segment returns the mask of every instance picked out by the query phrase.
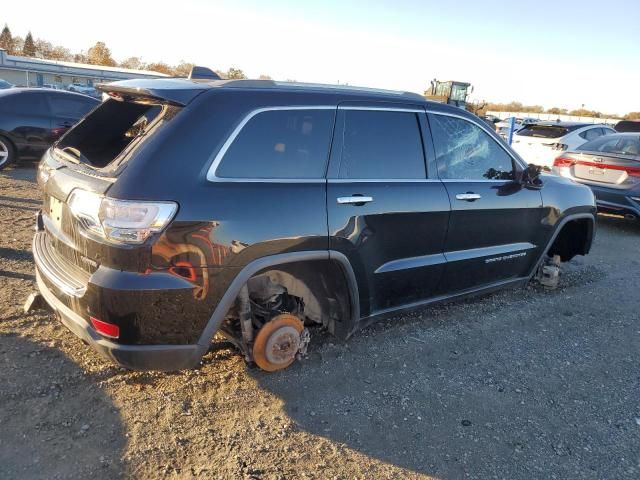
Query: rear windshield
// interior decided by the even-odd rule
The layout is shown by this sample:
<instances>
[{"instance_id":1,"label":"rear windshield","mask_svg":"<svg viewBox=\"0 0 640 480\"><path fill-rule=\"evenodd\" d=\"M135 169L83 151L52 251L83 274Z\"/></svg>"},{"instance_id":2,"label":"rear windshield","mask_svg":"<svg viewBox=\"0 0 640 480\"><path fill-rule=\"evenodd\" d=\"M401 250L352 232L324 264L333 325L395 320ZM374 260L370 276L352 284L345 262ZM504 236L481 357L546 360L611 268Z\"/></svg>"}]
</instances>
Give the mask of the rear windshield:
<instances>
[{"instance_id":1,"label":"rear windshield","mask_svg":"<svg viewBox=\"0 0 640 480\"><path fill-rule=\"evenodd\" d=\"M620 121L615 125L615 129L619 132L640 132L640 121Z\"/></svg>"},{"instance_id":2,"label":"rear windshield","mask_svg":"<svg viewBox=\"0 0 640 480\"><path fill-rule=\"evenodd\" d=\"M121 159L139 143L143 138L148 136L163 123L173 118L180 108L178 107L117 101L109 99L68 132L58 143L56 147L56 152L75 162L84 164L97 169L102 169L113 164L119 164L113 160Z\"/></svg>"},{"instance_id":3,"label":"rear windshield","mask_svg":"<svg viewBox=\"0 0 640 480\"><path fill-rule=\"evenodd\" d=\"M606 135L608 136L603 136L582 145L578 150L581 151L595 152L610 153L628 155L640 155L640 135Z\"/></svg>"},{"instance_id":4,"label":"rear windshield","mask_svg":"<svg viewBox=\"0 0 640 480\"><path fill-rule=\"evenodd\" d=\"M568 128L560 126L556 126L540 125L531 124L526 126L517 132L517 135L522 136L536 137L543 138L557 138L561 137L565 135L569 132Z\"/></svg>"}]
</instances>

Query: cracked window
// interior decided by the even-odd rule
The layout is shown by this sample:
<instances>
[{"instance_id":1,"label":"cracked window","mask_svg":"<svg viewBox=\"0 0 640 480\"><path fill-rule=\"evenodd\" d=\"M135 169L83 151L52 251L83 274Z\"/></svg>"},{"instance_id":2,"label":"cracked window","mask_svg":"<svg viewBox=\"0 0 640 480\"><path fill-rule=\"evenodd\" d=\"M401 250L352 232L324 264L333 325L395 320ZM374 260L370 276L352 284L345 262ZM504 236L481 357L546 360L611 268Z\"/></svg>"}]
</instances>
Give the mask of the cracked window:
<instances>
[{"instance_id":1,"label":"cracked window","mask_svg":"<svg viewBox=\"0 0 640 480\"><path fill-rule=\"evenodd\" d=\"M514 169L512 159L502 147L484 130L470 122L459 118L433 114L431 128L435 145L439 178L444 179L493 180L514 180Z\"/></svg>"}]
</instances>

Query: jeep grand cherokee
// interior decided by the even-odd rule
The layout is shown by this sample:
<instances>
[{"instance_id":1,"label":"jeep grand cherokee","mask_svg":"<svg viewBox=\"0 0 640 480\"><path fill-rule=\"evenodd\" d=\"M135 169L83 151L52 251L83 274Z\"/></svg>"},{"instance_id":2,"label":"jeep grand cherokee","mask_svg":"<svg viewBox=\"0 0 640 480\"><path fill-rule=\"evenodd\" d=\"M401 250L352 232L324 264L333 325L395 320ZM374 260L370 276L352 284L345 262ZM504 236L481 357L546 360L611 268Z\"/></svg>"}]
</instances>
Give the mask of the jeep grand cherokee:
<instances>
[{"instance_id":1,"label":"jeep grand cherokee","mask_svg":"<svg viewBox=\"0 0 640 480\"><path fill-rule=\"evenodd\" d=\"M252 361L269 371L285 368L305 351L311 327L320 326L343 339L374 320L410 308L528 282L550 258L564 261L589 252L594 232L594 198L588 187L529 168L482 120L457 108L425 101L420 95L401 92L252 80L202 81L185 79L126 80L101 87L110 97L46 152L38 171L45 199L33 245L38 287L43 297L69 329L109 359L129 368L171 370L195 367L219 330Z\"/></svg>"}]
</instances>

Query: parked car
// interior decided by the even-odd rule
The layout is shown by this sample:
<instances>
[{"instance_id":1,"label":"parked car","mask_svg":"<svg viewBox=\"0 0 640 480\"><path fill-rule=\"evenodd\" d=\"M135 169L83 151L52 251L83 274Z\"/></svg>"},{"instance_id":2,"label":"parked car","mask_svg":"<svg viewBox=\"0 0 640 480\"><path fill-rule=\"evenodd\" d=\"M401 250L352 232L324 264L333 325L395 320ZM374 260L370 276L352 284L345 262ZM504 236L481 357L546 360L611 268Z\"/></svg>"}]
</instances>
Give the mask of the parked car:
<instances>
[{"instance_id":1,"label":"parked car","mask_svg":"<svg viewBox=\"0 0 640 480\"><path fill-rule=\"evenodd\" d=\"M615 125L615 130L620 133L631 132L640 132L640 120L622 120Z\"/></svg>"},{"instance_id":2,"label":"parked car","mask_svg":"<svg viewBox=\"0 0 640 480\"><path fill-rule=\"evenodd\" d=\"M12 88L14 87L14 85L2 79L0 79L0 90Z\"/></svg>"},{"instance_id":3,"label":"parked car","mask_svg":"<svg viewBox=\"0 0 640 480\"><path fill-rule=\"evenodd\" d=\"M44 154L37 177L45 196L33 244L38 290L68 328L109 359L128 368L174 370L196 366L218 330L241 349L246 359L269 371L285 368L305 351L313 327L322 327L343 340L374 320L432 303L525 284L540 271L550 273L549 258L565 261L589 252L594 231L595 203L589 188L525 165L480 118L452 106L425 101L421 95L377 90L251 80L203 81L160 79L122 81L103 87L111 96Z\"/></svg>"},{"instance_id":4,"label":"parked car","mask_svg":"<svg viewBox=\"0 0 640 480\"><path fill-rule=\"evenodd\" d=\"M93 93L97 91L96 90L93 86L89 86L84 84L78 83L73 83L66 86L67 90L72 92L81 93L88 95L95 94Z\"/></svg>"},{"instance_id":5,"label":"parked car","mask_svg":"<svg viewBox=\"0 0 640 480\"><path fill-rule=\"evenodd\" d=\"M576 122L541 122L536 124L527 125L514 134L512 145L514 149L526 162L544 167L551 168L555 159L561 152L577 148L589 141L604 135L608 135L616 133L612 127L604 124L592 124Z\"/></svg>"},{"instance_id":6,"label":"parked car","mask_svg":"<svg viewBox=\"0 0 640 480\"><path fill-rule=\"evenodd\" d=\"M556 174L566 177L589 186L595 194L598 210L635 219L640 218L640 133L620 133L601 137L586 143L574 151L565 152L555 160L553 169Z\"/></svg>"},{"instance_id":7,"label":"parked car","mask_svg":"<svg viewBox=\"0 0 640 480\"><path fill-rule=\"evenodd\" d=\"M494 115L490 115L488 114L480 117L481 118L485 121L495 130L496 128L496 124L502 121L501 120L500 118Z\"/></svg>"},{"instance_id":8,"label":"parked car","mask_svg":"<svg viewBox=\"0 0 640 480\"><path fill-rule=\"evenodd\" d=\"M61 85L53 84L43 84L42 87L38 87L41 88L51 89L58 90L63 90L63 87L59 86Z\"/></svg>"},{"instance_id":9,"label":"parked car","mask_svg":"<svg viewBox=\"0 0 640 480\"><path fill-rule=\"evenodd\" d=\"M510 117L496 123L497 132L503 139L507 139L509 134L509 130L511 127L511 117ZM514 127L514 133L518 131L524 127L524 126L537 123L540 120L533 118L515 118Z\"/></svg>"},{"instance_id":10,"label":"parked car","mask_svg":"<svg viewBox=\"0 0 640 480\"><path fill-rule=\"evenodd\" d=\"M67 130L99 103L93 98L78 94L56 90L24 88L13 88L0 91L0 170L16 160L26 158L40 158L47 148L53 143Z\"/></svg>"}]
</instances>

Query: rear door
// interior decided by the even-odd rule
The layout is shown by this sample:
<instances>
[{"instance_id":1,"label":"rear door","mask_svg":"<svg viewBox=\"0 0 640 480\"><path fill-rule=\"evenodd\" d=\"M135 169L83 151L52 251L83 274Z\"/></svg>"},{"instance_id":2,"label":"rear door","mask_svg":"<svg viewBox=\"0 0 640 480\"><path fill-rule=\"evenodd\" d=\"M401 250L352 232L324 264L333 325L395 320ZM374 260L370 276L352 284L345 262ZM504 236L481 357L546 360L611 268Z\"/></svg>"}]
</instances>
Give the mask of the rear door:
<instances>
[{"instance_id":1,"label":"rear door","mask_svg":"<svg viewBox=\"0 0 640 480\"><path fill-rule=\"evenodd\" d=\"M442 182L426 178L425 141L430 149L430 136L427 130L424 108L415 105L345 103L339 107L328 175L327 202L330 248L346 255L354 269L358 282L362 315L367 316L433 297L436 293L444 268L443 244L449 216L449 201Z\"/></svg>"},{"instance_id":2,"label":"rear door","mask_svg":"<svg viewBox=\"0 0 640 480\"><path fill-rule=\"evenodd\" d=\"M3 96L0 102L0 128L6 131L17 146L20 155L27 157L39 156L49 145L51 122L50 111L46 102L45 93L34 89L29 91L24 91L14 94Z\"/></svg>"},{"instance_id":3,"label":"rear door","mask_svg":"<svg viewBox=\"0 0 640 480\"><path fill-rule=\"evenodd\" d=\"M475 122L462 116L440 113L429 113L429 122L433 136L438 173L447 190L451 205L451 214L444 248L447 264L441 288L443 293L449 294L482 287L527 275L539 255L541 244L542 197L539 190L523 188L521 184L514 182L516 163L504 146L497 141L479 121Z\"/></svg>"}]
</instances>

